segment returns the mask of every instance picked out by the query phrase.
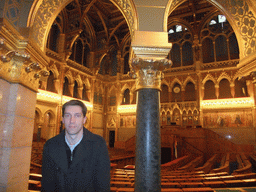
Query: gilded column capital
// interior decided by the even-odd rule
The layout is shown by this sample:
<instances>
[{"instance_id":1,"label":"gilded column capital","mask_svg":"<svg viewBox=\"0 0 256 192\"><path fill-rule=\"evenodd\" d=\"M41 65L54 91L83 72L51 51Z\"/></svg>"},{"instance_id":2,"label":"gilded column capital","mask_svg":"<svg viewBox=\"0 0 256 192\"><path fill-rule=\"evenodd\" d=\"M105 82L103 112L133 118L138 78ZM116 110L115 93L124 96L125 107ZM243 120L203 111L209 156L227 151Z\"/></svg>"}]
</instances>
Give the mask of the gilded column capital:
<instances>
[{"instance_id":1,"label":"gilded column capital","mask_svg":"<svg viewBox=\"0 0 256 192\"><path fill-rule=\"evenodd\" d=\"M30 55L25 52L26 51L20 50L18 51L10 51L4 54L1 54L0 59L0 77L12 83L18 83L23 85L35 91L37 91L38 87L39 79L42 76L48 76L49 74L48 70L43 69L42 65L41 65L37 63L33 63L30 59Z\"/></svg>"},{"instance_id":2,"label":"gilded column capital","mask_svg":"<svg viewBox=\"0 0 256 192\"><path fill-rule=\"evenodd\" d=\"M134 78L136 78L136 90L144 88L156 89L160 90L161 86L161 80L163 77L163 71L168 68L172 65L171 61L167 59L160 59L162 60L156 59L150 59L134 58L131 65L132 67L132 72L129 74Z\"/></svg>"}]
</instances>

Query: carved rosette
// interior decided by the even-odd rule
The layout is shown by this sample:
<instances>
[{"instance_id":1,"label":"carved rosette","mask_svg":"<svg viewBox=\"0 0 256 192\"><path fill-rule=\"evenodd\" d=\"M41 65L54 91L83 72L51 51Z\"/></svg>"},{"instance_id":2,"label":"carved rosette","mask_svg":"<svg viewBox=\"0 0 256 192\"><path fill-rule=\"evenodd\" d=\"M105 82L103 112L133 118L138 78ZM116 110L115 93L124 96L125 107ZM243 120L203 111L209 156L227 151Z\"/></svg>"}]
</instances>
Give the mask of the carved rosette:
<instances>
[{"instance_id":1,"label":"carved rosette","mask_svg":"<svg viewBox=\"0 0 256 192\"><path fill-rule=\"evenodd\" d=\"M132 73L129 74L134 78L136 78L136 90L145 88L156 89L160 90L161 86L161 80L163 77L163 71L168 68L173 64L170 60L166 59L156 60L158 59L148 59L134 58L132 61Z\"/></svg>"}]
</instances>

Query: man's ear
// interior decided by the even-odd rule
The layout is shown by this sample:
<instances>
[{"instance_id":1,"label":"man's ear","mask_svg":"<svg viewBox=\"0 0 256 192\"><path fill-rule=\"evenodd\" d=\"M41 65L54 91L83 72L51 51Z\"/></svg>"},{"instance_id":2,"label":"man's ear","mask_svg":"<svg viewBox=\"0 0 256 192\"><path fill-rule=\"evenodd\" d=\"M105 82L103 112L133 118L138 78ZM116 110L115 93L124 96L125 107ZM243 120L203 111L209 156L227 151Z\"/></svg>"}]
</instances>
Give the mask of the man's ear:
<instances>
[{"instance_id":1,"label":"man's ear","mask_svg":"<svg viewBox=\"0 0 256 192\"><path fill-rule=\"evenodd\" d=\"M87 117L85 115L83 122L84 125L87 119Z\"/></svg>"}]
</instances>

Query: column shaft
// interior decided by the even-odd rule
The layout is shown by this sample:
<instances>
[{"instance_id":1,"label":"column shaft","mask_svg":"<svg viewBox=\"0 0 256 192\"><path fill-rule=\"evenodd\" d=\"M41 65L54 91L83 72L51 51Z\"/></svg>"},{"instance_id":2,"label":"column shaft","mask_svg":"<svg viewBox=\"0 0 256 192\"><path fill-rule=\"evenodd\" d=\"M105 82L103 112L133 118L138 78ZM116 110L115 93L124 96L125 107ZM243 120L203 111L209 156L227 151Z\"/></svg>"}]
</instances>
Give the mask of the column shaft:
<instances>
[{"instance_id":1,"label":"column shaft","mask_svg":"<svg viewBox=\"0 0 256 192\"><path fill-rule=\"evenodd\" d=\"M136 139L136 146L135 179L135 191L146 192L148 191L153 192L157 192L161 191L161 148L160 125L160 100L159 102L160 95L159 90L155 89L140 89L137 94L138 102L137 106Z\"/></svg>"}]
</instances>

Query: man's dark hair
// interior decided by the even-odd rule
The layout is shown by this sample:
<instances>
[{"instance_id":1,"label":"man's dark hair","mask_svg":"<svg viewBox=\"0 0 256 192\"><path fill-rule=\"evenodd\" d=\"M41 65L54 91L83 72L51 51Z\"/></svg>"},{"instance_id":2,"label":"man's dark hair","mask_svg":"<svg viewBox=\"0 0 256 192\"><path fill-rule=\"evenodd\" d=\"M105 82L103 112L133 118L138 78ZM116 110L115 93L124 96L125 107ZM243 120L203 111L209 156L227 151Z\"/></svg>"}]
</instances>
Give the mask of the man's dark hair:
<instances>
[{"instance_id":1,"label":"man's dark hair","mask_svg":"<svg viewBox=\"0 0 256 192\"><path fill-rule=\"evenodd\" d=\"M83 116L85 117L87 112L87 108L83 102L78 100L71 100L67 102L63 105L62 110L62 115L64 118L64 113L67 106L80 106L82 109Z\"/></svg>"}]
</instances>

